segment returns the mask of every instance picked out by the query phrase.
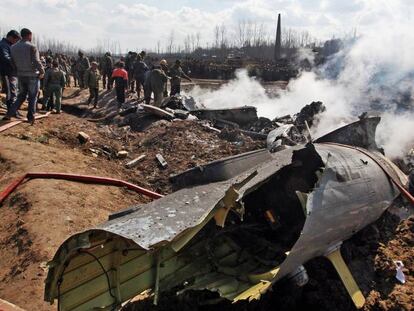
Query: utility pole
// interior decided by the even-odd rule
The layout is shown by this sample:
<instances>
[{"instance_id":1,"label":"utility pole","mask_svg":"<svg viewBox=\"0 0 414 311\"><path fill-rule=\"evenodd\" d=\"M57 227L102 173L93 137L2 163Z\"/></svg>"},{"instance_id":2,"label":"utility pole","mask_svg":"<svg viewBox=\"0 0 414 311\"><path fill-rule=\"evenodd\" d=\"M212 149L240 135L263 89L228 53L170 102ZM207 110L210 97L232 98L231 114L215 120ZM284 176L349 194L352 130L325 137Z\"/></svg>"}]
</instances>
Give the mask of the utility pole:
<instances>
[{"instance_id":1,"label":"utility pole","mask_svg":"<svg viewBox=\"0 0 414 311\"><path fill-rule=\"evenodd\" d=\"M276 33L275 49L274 54L274 60L277 61L281 58L281 14L278 14L277 28Z\"/></svg>"}]
</instances>

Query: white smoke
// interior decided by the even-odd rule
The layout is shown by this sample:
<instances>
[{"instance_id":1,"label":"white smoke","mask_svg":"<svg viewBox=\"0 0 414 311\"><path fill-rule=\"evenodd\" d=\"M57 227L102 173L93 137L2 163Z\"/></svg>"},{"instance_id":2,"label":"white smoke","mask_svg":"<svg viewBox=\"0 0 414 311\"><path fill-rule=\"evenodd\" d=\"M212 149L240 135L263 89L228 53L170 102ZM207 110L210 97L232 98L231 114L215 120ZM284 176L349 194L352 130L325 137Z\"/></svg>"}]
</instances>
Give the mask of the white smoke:
<instances>
[{"instance_id":1,"label":"white smoke","mask_svg":"<svg viewBox=\"0 0 414 311\"><path fill-rule=\"evenodd\" d=\"M257 107L259 116L271 118L299 112L303 106L314 101L322 101L327 108L314 132L314 137L320 136L351 121L357 120L357 116L364 111L373 112L382 116L377 135L378 144L383 146L388 156L398 156L414 145L414 65L414 22L407 13L412 11L413 5L401 0L402 1L367 1L367 5L372 5L368 18L378 17L378 23L363 31L361 36L353 40L348 40L344 49L333 56L319 72L304 72L297 79L290 82L287 89L279 91L280 97L270 98L261 84L253 78L249 78L246 71L237 72L236 79L224 85L217 91L206 91L196 87L190 94L209 108L222 108L249 105Z\"/></svg>"}]
</instances>

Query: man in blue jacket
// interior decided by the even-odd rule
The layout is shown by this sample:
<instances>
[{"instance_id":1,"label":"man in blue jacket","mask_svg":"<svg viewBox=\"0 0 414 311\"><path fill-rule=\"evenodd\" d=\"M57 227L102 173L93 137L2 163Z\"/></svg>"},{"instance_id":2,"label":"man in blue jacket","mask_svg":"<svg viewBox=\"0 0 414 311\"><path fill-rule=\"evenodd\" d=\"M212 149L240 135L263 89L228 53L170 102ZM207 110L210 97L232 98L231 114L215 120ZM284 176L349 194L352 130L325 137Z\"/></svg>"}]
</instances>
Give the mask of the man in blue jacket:
<instances>
[{"instance_id":1,"label":"man in blue jacket","mask_svg":"<svg viewBox=\"0 0 414 311\"><path fill-rule=\"evenodd\" d=\"M0 41L0 75L4 78L6 94L6 104L8 114L12 104L16 101L17 95L17 79L15 69L13 65L11 54L11 46L18 42L21 39L19 34L16 30L12 30L7 33L7 36Z\"/></svg>"},{"instance_id":2,"label":"man in blue jacket","mask_svg":"<svg viewBox=\"0 0 414 311\"><path fill-rule=\"evenodd\" d=\"M15 116L17 111L25 100L28 99L28 109L27 118L30 124L33 125L35 121L36 105L38 93L40 86L40 81L43 77L45 72L42 64L40 60L39 52L34 44L31 43L32 39L32 33L28 28L23 28L20 33L22 40L12 46L11 51L12 60L16 67L19 86L19 90L16 102L10 107L10 111L4 119L8 119Z\"/></svg>"}]
</instances>

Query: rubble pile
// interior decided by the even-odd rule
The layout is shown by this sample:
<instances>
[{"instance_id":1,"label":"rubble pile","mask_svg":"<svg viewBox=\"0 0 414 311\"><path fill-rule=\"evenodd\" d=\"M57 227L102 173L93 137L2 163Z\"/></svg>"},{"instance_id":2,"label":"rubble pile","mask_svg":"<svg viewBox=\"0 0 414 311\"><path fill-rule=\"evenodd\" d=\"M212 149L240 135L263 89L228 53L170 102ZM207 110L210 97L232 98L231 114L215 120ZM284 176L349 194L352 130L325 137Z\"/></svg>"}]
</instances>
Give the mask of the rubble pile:
<instances>
[{"instance_id":1,"label":"rubble pile","mask_svg":"<svg viewBox=\"0 0 414 311\"><path fill-rule=\"evenodd\" d=\"M317 125L319 115L325 111L325 106L320 102L314 102L304 107L298 114L277 117L273 120L257 116L256 107L245 106L227 109L209 109L199 104L191 97L178 95L165 98L160 108L144 104L133 95L120 108L108 93L104 93L99 108L93 111L89 110L81 115L91 122L96 123L99 135L93 135L89 138L87 133L81 131L76 135L84 151L96 157L104 156L109 160L124 160L130 162L143 155L147 156L139 161L138 167L145 168L143 174L150 184L155 184L158 190L170 192L167 174L174 174L222 157L266 147L272 153L299 144L306 143L309 139L309 128ZM64 140L68 140L68 136L62 133L59 137ZM71 143L76 146L79 142L73 139ZM73 104L67 109L73 112ZM164 170L160 174L159 169Z\"/></svg>"},{"instance_id":2,"label":"rubble pile","mask_svg":"<svg viewBox=\"0 0 414 311\"><path fill-rule=\"evenodd\" d=\"M101 106L95 110L86 109L84 104L65 105L65 111L83 118L65 114L38 124L28 134L25 128L15 128L8 136L33 143L80 150L87 159L95 160L101 165L107 164L130 182L144 186L163 194L173 193L172 178L179 173L222 158L267 147L272 153L309 141L309 129L318 125L319 116L326 110L322 102L313 102L294 115L279 116L273 119L258 117L254 107L245 106L232 109L211 110L198 106L194 99L183 96L176 96L165 99L161 108L146 105L133 96L120 108L109 93L104 92ZM342 248L343 255L368 302L362 310L410 310L414 309L413 272L414 218L400 218L391 212L386 212L381 218L345 242ZM310 280L303 288L292 287L292 283L280 282L259 301L234 305L217 299L216 295L208 296L214 304L199 306L199 301L206 302L206 292L197 293L189 292L181 297L164 295L158 307L152 306L152 299L127 304L122 310L213 310L266 310L278 305L279 310L301 310L314 308L320 310L354 310L353 305L336 272L326 260L317 257L306 264ZM407 175L414 170L414 149L396 162ZM408 280L404 285L396 278L396 260L404 263L402 271ZM414 194L414 175L412 175L410 189ZM33 253L23 250L25 255L34 257ZM5 246L9 241L1 241Z\"/></svg>"},{"instance_id":3,"label":"rubble pile","mask_svg":"<svg viewBox=\"0 0 414 311\"><path fill-rule=\"evenodd\" d=\"M171 192L170 176L205 163L229 156L266 147L262 140L255 140L238 132L236 137L226 136L225 132L218 132L203 121L194 121L180 120L168 121L154 117L153 122L149 124L145 132L136 132L129 126L119 127L113 124L91 124L85 120L77 123L52 123L53 127L48 129L46 135L49 139L57 139L69 147L79 149L86 155L119 164L119 170L129 177L132 182L149 187L164 194ZM159 159L161 155L168 165L161 164ZM90 138L85 140L85 135Z\"/></svg>"}]
</instances>

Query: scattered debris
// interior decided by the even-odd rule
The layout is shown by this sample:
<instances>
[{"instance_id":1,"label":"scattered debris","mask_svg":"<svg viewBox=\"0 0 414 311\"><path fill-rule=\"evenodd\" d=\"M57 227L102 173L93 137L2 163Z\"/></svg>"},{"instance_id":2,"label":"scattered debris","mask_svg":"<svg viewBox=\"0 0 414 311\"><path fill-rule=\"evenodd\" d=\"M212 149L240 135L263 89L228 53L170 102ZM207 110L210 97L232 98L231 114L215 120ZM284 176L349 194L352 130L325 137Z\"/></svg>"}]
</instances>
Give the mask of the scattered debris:
<instances>
[{"instance_id":1,"label":"scattered debris","mask_svg":"<svg viewBox=\"0 0 414 311\"><path fill-rule=\"evenodd\" d=\"M166 168L168 165L168 164L162 155L158 153L157 155L156 153L156 158L161 166L162 168Z\"/></svg>"},{"instance_id":2,"label":"scattered debris","mask_svg":"<svg viewBox=\"0 0 414 311\"><path fill-rule=\"evenodd\" d=\"M396 279L403 284L407 283L406 282L406 278L403 271L404 265L402 261L394 261L394 263L396 267Z\"/></svg>"},{"instance_id":3,"label":"scattered debris","mask_svg":"<svg viewBox=\"0 0 414 311\"><path fill-rule=\"evenodd\" d=\"M295 125L291 124L285 124L273 130L268 134L267 139L267 148L272 152L278 151L284 148L283 146L293 146L306 141L303 136L299 131Z\"/></svg>"},{"instance_id":4,"label":"scattered debris","mask_svg":"<svg viewBox=\"0 0 414 311\"><path fill-rule=\"evenodd\" d=\"M318 122L318 118L320 114L326 111L326 108L321 101L317 101L303 107L300 112L296 115L296 120L295 118L294 124L299 127L303 127L306 123L311 127L312 127L316 126Z\"/></svg>"},{"instance_id":5,"label":"scattered debris","mask_svg":"<svg viewBox=\"0 0 414 311\"><path fill-rule=\"evenodd\" d=\"M106 163L115 168L114 175L121 174L131 181L145 184L162 193L168 193L174 190L213 183L222 183L241 171L250 169L259 162L270 161L276 154L256 149L265 147L263 140L272 141L267 145L272 152L290 148L295 151L299 144L304 143L307 135L306 122L311 128L317 124L319 114L323 112L322 103L315 102L303 108L300 113L273 119L259 118L249 123L219 118L196 117L198 111L207 109L196 104L194 99L186 99L182 96L174 96L165 100L161 112L154 113L151 107L145 110L135 98L123 105L120 110L113 111L110 104L81 116L93 117L97 124L84 125L81 118L72 124L54 123L53 130L46 132L32 131L26 135L29 144L43 136L48 137L51 145L58 143L81 151L92 163ZM413 240L413 219L404 222L405 228L381 227L381 219L350 241L345 241L342 248L345 261L349 264L358 284L367 300L364 310L412 310L411 274L413 262L407 254L412 254L410 247ZM346 294L335 271L330 272L331 267L312 262L288 275L299 282L294 285L306 285L299 292L298 304L303 303L307 306L318 306L322 311L331 304L321 299L329 292L333 304L339 302L338 310L353 310L351 299ZM220 233L239 243L234 237L242 236L245 242L259 248L267 248L251 236L259 233L256 228L238 232L227 232L227 227ZM259 304L260 308L270 301L292 300L296 291L283 291L284 284L276 284L274 290L282 294L264 296ZM175 288L171 292L177 306L182 305L183 296L204 303L218 302L218 294L210 301L206 302L202 300L205 290L199 297L187 291L177 298ZM209 243L209 255L216 264L221 247L228 247L224 238L222 243ZM392 258L398 258L406 267L400 268L406 282L404 286L398 284L395 278L396 268ZM185 200L185 206L198 207L205 194L201 191ZM284 218L270 213L274 218L272 223L262 223L274 230L283 230ZM61 219L69 231L78 224L78 217L72 214ZM31 225L27 218L10 221L23 229L17 231L23 238L26 234L25 228ZM404 158L405 171L410 172L414 166L414 150ZM88 139L80 145L76 136L79 130L89 132ZM112 219L131 214L141 209L140 204L129 211L119 211ZM225 304L220 310L238 310L248 304ZM259 254L260 264L273 267L273 259ZM27 276L23 260L22 265L12 270L16 276ZM244 154L220 161L207 162L254 149L251 155ZM190 289L203 286L184 281L183 286ZM28 214L23 208L8 209L17 212L22 217ZM174 223L177 219L171 210L165 216ZM243 218L248 220L252 215L248 204ZM124 310L141 310L142 303L138 302L136 306ZM161 216L150 213L150 217L162 223ZM162 283L162 298L169 295ZM131 174L130 169L140 164L140 169ZM414 194L414 171L411 180L411 190ZM240 223L240 218L231 218L231 224ZM129 152L119 158L118 150ZM134 256L135 249L122 256ZM123 161L113 161L124 156L130 159ZM50 253L47 258L38 258L43 263L50 259ZM32 235L33 245L41 244ZM98 165L93 164L92 170L100 170ZM305 282L305 274L309 274L309 283ZM215 275L214 280L219 282L223 280ZM356 132L354 127L346 136ZM243 259L249 258L250 254L246 252ZM68 115L60 116L62 122ZM142 310L153 310L144 306ZM43 266L36 267L43 272ZM158 164L165 169L157 169ZM206 307L207 311L216 307ZM280 305L275 302L269 306ZM262 209L268 215L268 209ZM168 159L168 164L162 154ZM149 223L143 222L143 227Z\"/></svg>"},{"instance_id":6,"label":"scattered debris","mask_svg":"<svg viewBox=\"0 0 414 311\"><path fill-rule=\"evenodd\" d=\"M133 207L130 212L114 218L97 229L91 229L74 235L62 244L52 261L46 284L45 300L52 302L58 297L63 310L83 306L101 306L104 301L112 301L118 304L148 289L154 289L157 299L171 292L181 295L194 291L211 291L234 303L259 299L284 277L293 278L296 284L306 286L309 274L302 265L324 254L338 273L356 308L362 308L366 301L363 294L346 265L340 251L341 244L351 236L376 221L400 194L389 181L389 176L395 176L397 185L406 181L403 174L376 150L371 151L350 145L332 144L338 141L332 140L328 143L301 144L274 154L264 151L271 159L254 164L250 157L260 159L260 153L240 155L236 158L222 160L205 166L214 168L208 175L203 175L203 167L182 175L184 184L186 179L203 179L202 185L191 185L153 202ZM124 278L116 285L122 299L91 285L97 277L104 279L105 272L84 273L89 269L79 270L76 259L84 247L98 257L103 248L109 256L104 272L118 267L124 271ZM70 258L67 273L61 273L63 265L67 262L65 258ZM156 157L163 167L164 158L158 153ZM83 293L75 297L71 293L73 289ZM364 170L360 169L360 159L365 160ZM344 175L343 167L347 168L350 178ZM154 277L149 279L147 272L152 270ZM374 146L374 142L364 141L367 146ZM79 276L74 282L69 273ZM359 200L357 205L349 197L355 197ZM224 176L214 176L215 172L224 173ZM349 132L345 127L336 132ZM349 124L350 129L356 128L356 124ZM128 252L131 248L141 253ZM211 181L223 177L220 182ZM368 134L360 136L374 138ZM273 221L269 224L269 213ZM60 277L64 283L57 283ZM367 188L371 195L366 196ZM363 180L365 187L359 185Z\"/></svg>"},{"instance_id":7,"label":"scattered debris","mask_svg":"<svg viewBox=\"0 0 414 311\"><path fill-rule=\"evenodd\" d=\"M124 159L128 157L129 153L128 151L122 150L120 151L118 151L116 155L118 159L119 158L120 159Z\"/></svg>"},{"instance_id":8,"label":"scattered debris","mask_svg":"<svg viewBox=\"0 0 414 311\"><path fill-rule=\"evenodd\" d=\"M144 104L139 105L144 109L144 111L148 113L153 114L160 117L165 119L170 120L174 119L174 115L170 113L163 109L150 105Z\"/></svg>"},{"instance_id":9,"label":"scattered debris","mask_svg":"<svg viewBox=\"0 0 414 311\"><path fill-rule=\"evenodd\" d=\"M125 164L127 165L124 165L128 168L132 168L136 166L143 160L147 157L146 156L144 153L143 155L141 155L133 160Z\"/></svg>"},{"instance_id":10,"label":"scattered debris","mask_svg":"<svg viewBox=\"0 0 414 311\"><path fill-rule=\"evenodd\" d=\"M83 144L87 143L90 139L90 136L84 132L79 132L77 137L80 143Z\"/></svg>"},{"instance_id":11,"label":"scattered debris","mask_svg":"<svg viewBox=\"0 0 414 311\"><path fill-rule=\"evenodd\" d=\"M191 114L195 115L200 119L206 119L212 121L219 119L228 121L236 123L242 126L250 124L255 122L258 120L257 111L256 107L248 106L243 107L223 109L203 109L199 110L191 111Z\"/></svg>"}]
</instances>

